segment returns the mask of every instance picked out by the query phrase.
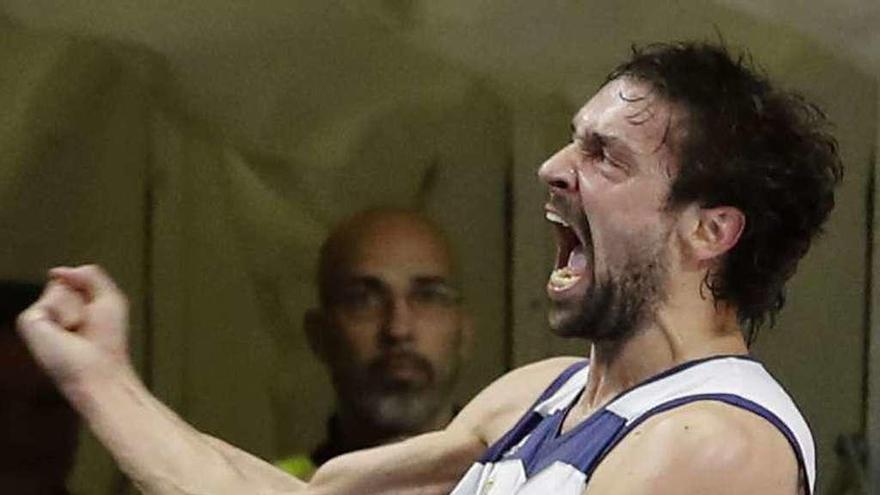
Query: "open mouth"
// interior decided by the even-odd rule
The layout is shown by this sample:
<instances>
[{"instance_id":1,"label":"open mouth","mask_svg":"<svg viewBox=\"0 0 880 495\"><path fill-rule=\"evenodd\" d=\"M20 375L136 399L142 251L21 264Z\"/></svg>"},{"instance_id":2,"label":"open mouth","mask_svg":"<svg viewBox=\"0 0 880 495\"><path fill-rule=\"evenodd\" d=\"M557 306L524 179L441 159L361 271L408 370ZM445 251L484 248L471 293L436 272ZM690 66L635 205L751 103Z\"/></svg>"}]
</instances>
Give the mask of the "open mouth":
<instances>
[{"instance_id":1,"label":"open mouth","mask_svg":"<svg viewBox=\"0 0 880 495\"><path fill-rule=\"evenodd\" d=\"M586 272L589 263L587 250L583 242L571 225L555 212L548 210L545 217L554 225L557 239L557 253L555 266L548 281L548 287L555 291L564 291L569 289L582 279ZM588 229L584 228L585 236L588 236Z\"/></svg>"}]
</instances>

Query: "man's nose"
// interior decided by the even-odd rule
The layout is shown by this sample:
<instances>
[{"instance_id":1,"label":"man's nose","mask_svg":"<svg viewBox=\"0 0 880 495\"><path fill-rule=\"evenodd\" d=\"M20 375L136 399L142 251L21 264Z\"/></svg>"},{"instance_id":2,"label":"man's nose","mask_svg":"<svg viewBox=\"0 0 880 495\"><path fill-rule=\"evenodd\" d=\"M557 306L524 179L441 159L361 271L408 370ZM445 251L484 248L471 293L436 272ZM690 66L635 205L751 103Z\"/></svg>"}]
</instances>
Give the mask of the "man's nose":
<instances>
[{"instance_id":1,"label":"man's nose","mask_svg":"<svg viewBox=\"0 0 880 495\"><path fill-rule=\"evenodd\" d=\"M413 333L413 315L412 310L406 297L400 296L394 296L388 302L386 310L385 320L383 323L383 334L386 339L394 341L407 340L411 338Z\"/></svg>"},{"instance_id":2,"label":"man's nose","mask_svg":"<svg viewBox=\"0 0 880 495\"><path fill-rule=\"evenodd\" d=\"M568 156L571 151L569 145L556 153L548 159L539 167L538 174L540 180L547 184L551 191L557 193L572 192L577 190L577 176L574 166Z\"/></svg>"}]
</instances>

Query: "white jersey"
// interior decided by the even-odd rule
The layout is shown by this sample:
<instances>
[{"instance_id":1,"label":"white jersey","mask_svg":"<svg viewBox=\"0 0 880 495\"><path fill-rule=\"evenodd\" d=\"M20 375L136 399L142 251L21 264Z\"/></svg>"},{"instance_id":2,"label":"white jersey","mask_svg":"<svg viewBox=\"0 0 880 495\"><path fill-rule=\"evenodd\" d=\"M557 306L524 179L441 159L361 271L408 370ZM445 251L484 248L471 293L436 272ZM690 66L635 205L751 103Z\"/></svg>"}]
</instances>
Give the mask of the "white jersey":
<instances>
[{"instance_id":1,"label":"white jersey","mask_svg":"<svg viewBox=\"0 0 880 495\"><path fill-rule=\"evenodd\" d=\"M564 434L559 434L566 412L574 404L586 385L589 369L587 361L570 366L550 385L530 411L471 467L450 495L581 495L597 465L626 435L648 418L681 405L704 400L718 401L753 412L773 424L786 438L794 450L801 470L807 481L809 495L813 493L815 482L815 447L809 427L788 394L758 361L743 356L718 356L682 364L664 372L620 394L601 409Z\"/></svg>"}]
</instances>

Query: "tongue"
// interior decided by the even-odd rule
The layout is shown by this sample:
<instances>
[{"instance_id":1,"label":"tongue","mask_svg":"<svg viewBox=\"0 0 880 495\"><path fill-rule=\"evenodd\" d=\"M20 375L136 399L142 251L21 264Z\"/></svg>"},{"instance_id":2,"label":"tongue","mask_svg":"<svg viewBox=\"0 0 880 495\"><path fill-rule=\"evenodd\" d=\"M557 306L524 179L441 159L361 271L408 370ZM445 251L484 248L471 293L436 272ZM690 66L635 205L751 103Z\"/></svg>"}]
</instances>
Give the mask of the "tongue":
<instances>
[{"instance_id":1,"label":"tongue","mask_svg":"<svg viewBox=\"0 0 880 495\"><path fill-rule=\"evenodd\" d=\"M586 268L587 264L587 260L581 245L578 245L573 249L568 258L567 267L575 271L580 272Z\"/></svg>"}]
</instances>

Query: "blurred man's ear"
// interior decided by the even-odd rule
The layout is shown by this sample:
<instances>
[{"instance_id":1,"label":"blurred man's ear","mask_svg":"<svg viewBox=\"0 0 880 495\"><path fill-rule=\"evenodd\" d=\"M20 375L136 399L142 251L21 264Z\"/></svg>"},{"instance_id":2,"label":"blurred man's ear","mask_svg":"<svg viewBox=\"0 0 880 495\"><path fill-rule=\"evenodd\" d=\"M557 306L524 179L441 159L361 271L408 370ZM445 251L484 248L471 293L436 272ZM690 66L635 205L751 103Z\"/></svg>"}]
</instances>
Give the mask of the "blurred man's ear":
<instances>
[{"instance_id":1,"label":"blurred man's ear","mask_svg":"<svg viewBox=\"0 0 880 495\"><path fill-rule=\"evenodd\" d=\"M325 315L321 309L317 308L312 308L307 310L304 316L304 328L309 346L313 354L325 363L329 363L330 359L331 345L328 341L328 327Z\"/></svg>"}]
</instances>

